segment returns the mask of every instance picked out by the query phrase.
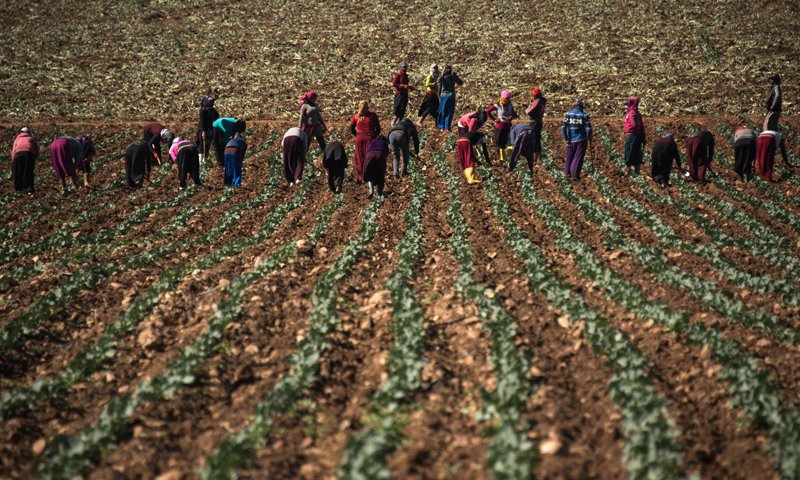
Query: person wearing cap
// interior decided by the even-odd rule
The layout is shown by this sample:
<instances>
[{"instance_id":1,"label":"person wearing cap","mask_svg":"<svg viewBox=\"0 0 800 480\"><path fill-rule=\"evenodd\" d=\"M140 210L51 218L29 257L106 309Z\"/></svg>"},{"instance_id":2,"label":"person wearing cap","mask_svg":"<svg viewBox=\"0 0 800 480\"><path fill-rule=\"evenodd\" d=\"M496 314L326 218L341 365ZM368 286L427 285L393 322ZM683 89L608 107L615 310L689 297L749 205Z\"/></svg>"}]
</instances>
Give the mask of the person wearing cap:
<instances>
[{"instance_id":1,"label":"person wearing cap","mask_svg":"<svg viewBox=\"0 0 800 480\"><path fill-rule=\"evenodd\" d=\"M766 181L773 182L773 172L775 165L775 157L778 150L780 150L781 155L785 164L789 165L788 157L785 145L785 140L782 134L776 131L770 130L765 130L758 136L756 144L756 159L755 164L758 175Z\"/></svg>"},{"instance_id":2,"label":"person wearing cap","mask_svg":"<svg viewBox=\"0 0 800 480\"><path fill-rule=\"evenodd\" d=\"M392 86L394 90L394 97L393 118L391 124L392 127L398 122L405 117L409 96L409 91L414 89L414 87L409 85L409 81L407 73L407 66L406 62L401 62L399 65L399 70L393 77L392 82Z\"/></svg>"},{"instance_id":3,"label":"person wearing cap","mask_svg":"<svg viewBox=\"0 0 800 480\"><path fill-rule=\"evenodd\" d=\"M224 175L223 183L229 186L240 187L243 168L243 161L247 148L247 143L242 134L245 128L241 125L235 129L232 138L225 144L223 161Z\"/></svg>"},{"instance_id":4,"label":"person wearing cap","mask_svg":"<svg viewBox=\"0 0 800 480\"><path fill-rule=\"evenodd\" d=\"M472 111L468 112L460 117L457 123L457 131L459 136L467 132L478 132L483 126L488 118L487 110L479 109L481 110Z\"/></svg>"},{"instance_id":5,"label":"person wearing cap","mask_svg":"<svg viewBox=\"0 0 800 480\"><path fill-rule=\"evenodd\" d=\"M711 164L713 160L715 152L715 140L713 134L707 130L702 130L698 132L690 135L686 138L687 162L691 179L698 182L706 183L706 172L711 170Z\"/></svg>"},{"instance_id":6,"label":"person wearing cap","mask_svg":"<svg viewBox=\"0 0 800 480\"><path fill-rule=\"evenodd\" d=\"M194 184L198 186L202 185L200 178L200 156L198 148L196 144L188 140L184 140L177 136L173 141L169 153L171 163L177 164L178 169L179 189L182 190L186 188L186 178L190 175Z\"/></svg>"},{"instance_id":7,"label":"person wearing cap","mask_svg":"<svg viewBox=\"0 0 800 480\"><path fill-rule=\"evenodd\" d=\"M244 120L239 120L229 117L221 117L212 123L214 131L213 135L217 162L220 167L224 167L224 162L225 150L228 142L233 137L235 133L243 133L246 129L246 124Z\"/></svg>"},{"instance_id":8,"label":"person wearing cap","mask_svg":"<svg viewBox=\"0 0 800 480\"><path fill-rule=\"evenodd\" d=\"M509 145L511 145L512 150L509 161L508 170L510 172L514 170L516 166L519 157L523 156L527 161L529 171L533 174L533 168L535 161L534 153L535 139L533 129L529 123L519 123L512 127L509 134Z\"/></svg>"},{"instance_id":9,"label":"person wearing cap","mask_svg":"<svg viewBox=\"0 0 800 480\"><path fill-rule=\"evenodd\" d=\"M364 181L364 162L368 148L372 140L380 134L381 130L380 122L377 115L369 110L369 106L367 100L363 100L359 102L357 113L352 117L350 125L350 131L355 138L354 168L358 184Z\"/></svg>"},{"instance_id":10,"label":"person wearing cap","mask_svg":"<svg viewBox=\"0 0 800 480\"><path fill-rule=\"evenodd\" d=\"M474 146L481 145L482 152L484 161L488 164L490 164L489 156L487 146L486 135L481 132L467 132L460 135L456 141L455 147L457 157L462 168L466 179L469 184L475 184L483 182L476 174L474 168L477 159Z\"/></svg>"},{"instance_id":11,"label":"person wearing cap","mask_svg":"<svg viewBox=\"0 0 800 480\"><path fill-rule=\"evenodd\" d=\"M414 154L417 158L419 154L419 146L420 142L416 125L410 119L406 118L395 124L389 131L388 136L388 141L391 146L393 153L393 174L395 178L408 175L408 165L410 153L410 142L413 141L414 145ZM401 151L403 159L402 170L400 168L400 161Z\"/></svg>"},{"instance_id":12,"label":"person wearing cap","mask_svg":"<svg viewBox=\"0 0 800 480\"><path fill-rule=\"evenodd\" d=\"M511 98L511 94L509 90L503 90L497 103L490 106L486 109L486 113L495 121L494 130L494 140L495 144L498 149L501 163L505 161L505 156L512 147L509 146L509 135L512 125L512 120L517 117Z\"/></svg>"},{"instance_id":13,"label":"person wearing cap","mask_svg":"<svg viewBox=\"0 0 800 480\"><path fill-rule=\"evenodd\" d=\"M204 164L208 161L208 157L214 137L214 131L213 124L220 116L215 106L215 98L212 96L206 96L201 100L199 113L199 117L196 138L196 145L201 146L201 150L199 156L199 162Z\"/></svg>"},{"instance_id":14,"label":"person wearing cap","mask_svg":"<svg viewBox=\"0 0 800 480\"><path fill-rule=\"evenodd\" d=\"M61 137L53 141L50 148L50 162L57 178L61 182L63 190L63 194L67 195L68 189L66 179L70 178L75 188L79 187L76 170L76 163L82 161L82 156L83 148L79 141L70 137Z\"/></svg>"},{"instance_id":15,"label":"person wearing cap","mask_svg":"<svg viewBox=\"0 0 800 480\"><path fill-rule=\"evenodd\" d=\"M282 154L284 176L290 186L301 183L308 145L308 137L304 131L297 127L293 127L287 130L283 137L282 142L283 156Z\"/></svg>"},{"instance_id":16,"label":"person wearing cap","mask_svg":"<svg viewBox=\"0 0 800 480\"><path fill-rule=\"evenodd\" d=\"M345 149L341 141L333 135L328 143L324 152L322 161L323 167L327 169L328 187L333 194L341 193L348 159Z\"/></svg>"},{"instance_id":17,"label":"person wearing cap","mask_svg":"<svg viewBox=\"0 0 800 480\"><path fill-rule=\"evenodd\" d=\"M441 76L437 79L439 103L437 118L437 129L451 130L452 119L456 108L456 86L462 86L463 82L458 75L454 73L451 65L446 65Z\"/></svg>"},{"instance_id":18,"label":"person wearing cap","mask_svg":"<svg viewBox=\"0 0 800 480\"><path fill-rule=\"evenodd\" d=\"M535 87L531 93L533 99L531 104L525 112L529 117L529 122L531 127L533 157L534 164L540 162L541 148L541 136L543 125L543 116L547 100L543 95L539 87Z\"/></svg>"},{"instance_id":19,"label":"person wearing cap","mask_svg":"<svg viewBox=\"0 0 800 480\"><path fill-rule=\"evenodd\" d=\"M639 103L639 97L630 96L623 102L627 108L627 114L624 123L624 131L626 135L625 146L624 159L626 167L626 175L630 175L631 167L638 176L643 159L643 150L646 139L646 133L641 114L638 109Z\"/></svg>"},{"instance_id":20,"label":"person wearing cap","mask_svg":"<svg viewBox=\"0 0 800 480\"><path fill-rule=\"evenodd\" d=\"M376 190L379 196L383 195L385 183L386 165L386 159L388 155L389 146L388 141L384 136L381 135L371 140L371 141L365 156L364 165L364 179L367 183L369 193L368 198L372 198Z\"/></svg>"},{"instance_id":21,"label":"person wearing cap","mask_svg":"<svg viewBox=\"0 0 800 480\"><path fill-rule=\"evenodd\" d=\"M144 128L143 140L150 145L153 153L152 157L149 161L154 162L149 166L161 165L161 145L163 140L171 144L172 138L172 132L162 124L158 122L149 122Z\"/></svg>"},{"instance_id":22,"label":"person wearing cap","mask_svg":"<svg viewBox=\"0 0 800 480\"><path fill-rule=\"evenodd\" d=\"M85 134L80 137L79 141L82 150L81 155L81 160L76 163L76 170L82 174L85 188L90 188L89 177L91 173L91 163L94 158L96 152L92 139L87 135Z\"/></svg>"},{"instance_id":23,"label":"person wearing cap","mask_svg":"<svg viewBox=\"0 0 800 480\"><path fill-rule=\"evenodd\" d=\"M782 96L781 79L780 75L776 74L770 78L771 82L771 87L768 93L765 104L767 110L767 114L763 126L764 131L770 130L775 132L778 128L778 121L781 115L782 109Z\"/></svg>"},{"instance_id":24,"label":"person wearing cap","mask_svg":"<svg viewBox=\"0 0 800 480\"><path fill-rule=\"evenodd\" d=\"M669 186L669 179L673 163L674 162L680 170L681 168L681 160L677 145L672 134L667 134L656 140L653 146L651 159L652 163L651 168L651 174L654 181L661 186L665 187Z\"/></svg>"},{"instance_id":25,"label":"person wearing cap","mask_svg":"<svg viewBox=\"0 0 800 480\"><path fill-rule=\"evenodd\" d=\"M129 187L136 188L141 187L145 180L149 180L152 165L155 161L153 147L147 140L140 140L131 144L126 148L125 155L125 170L127 183Z\"/></svg>"},{"instance_id":26,"label":"person wearing cap","mask_svg":"<svg viewBox=\"0 0 800 480\"><path fill-rule=\"evenodd\" d=\"M302 96L299 109L300 113L299 123L298 127L306 133L309 143L312 138L316 138L321 151L324 151L326 147L324 136L326 126L317 102L317 94L311 90Z\"/></svg>"},{"instance_id":27,"label":"person wearing cap","mask_svg":"<svg viewBox=\"0 0 800 480\"><path fill-rule=\"evenodd\" d=\"M24 127L15 139L12 148L12 172L11 176L14 184L15 191L20 192L25 192L32 195L34 191L35 162L39 155L39 148L38 143L27 127Z\"/></svg>"},{"instance_id":28,"label":"person wearing cap","mask_svg":"<svg viewBox=\"0 0 800 480\"><path fill-rule=\"evenodd\" d=\"M425 96L419 108L418 115L417 125L421 127L425 118L429 115L434 119L438 110L439 100L437 82L439 75L439 68L437 62L431 65L429 74L425 77Z\"/></svg>"},{"instance_id":29,"label":"person wearing cap","mask_svg":"<svg viewBox=\"0 0 800 480\"><path fill-rule=\"evenodd\" d=\"M562 136L567 146L565 160L564 173L568 176L574 179L580 179L580 174L587 149L587 142L592 141L592 128L589 115L584 110L584 102L580 99L576 99L572 105L573 109L567 112L561 126L561 130Z\"/></svg>"},{"instance_id":30,"label":"person wearing cap","mask_svg":"<svg viewBox=\"0 0 800 480\"><path fill-rule=\"evenodd\" d=\"M746 124L742 124L734 131L734 153L735 161L734 170L742 181L748 181L752 179L753 171L753 166L756 156L756 137L753 131Z\"/></svg>"}]
</instances>

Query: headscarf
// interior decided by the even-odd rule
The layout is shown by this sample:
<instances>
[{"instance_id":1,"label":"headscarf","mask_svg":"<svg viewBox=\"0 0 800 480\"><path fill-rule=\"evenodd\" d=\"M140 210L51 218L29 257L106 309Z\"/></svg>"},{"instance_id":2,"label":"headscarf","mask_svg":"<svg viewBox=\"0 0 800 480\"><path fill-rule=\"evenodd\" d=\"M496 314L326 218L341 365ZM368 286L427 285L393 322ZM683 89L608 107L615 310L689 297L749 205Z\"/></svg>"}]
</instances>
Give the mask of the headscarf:
<instances>
[{"instance_id":1,"label":"headscarf","mask_svg":"<svg viewBox=\"0 0 800 480\"><path fill-rule=\"evenodd\" d=\"M542 95L541 91L539 87L536 87L531 91L532 97L537 98L541 97Z\"/></svg>"},{"instance_id":2,"label":"headscarf","mask_svg":"<svg viewBox=\"0 0 800 480\"><path fill-rule=\"evenodd\" d=\"M430 73L431 75L435 75L435 72L438 71L438 63L433 63L430 67Z\"/></svg>"},{"instance_id":3,"label":"headscarf","mask_svg":"<svg viewBox=\"0 0 800 480\"><path fill-rule=\"evenodd\" d=\"M160 137L164 140L166 140L172 138L172 133L170 129L166 128L163 128L160 133Z\"/></svg>"},{"instance_id":4,"label":"headscarf","mask_svg":"<svg viewBox=\"0 0 800 480\"><path fill-rule=\"evenodd\" d=\"M357 116L360 118L364 118L369 112L369 106L367 101L365 100L361 100L358 105Z\"/></svg>"},{"instance_id":5,"label":"headscarf","mask_svg":"<svg viewBox=\"0 0 800 480\"><path fill-rule=\"evenodd\" d=\"M27 128L29 127L23 127L21 130L22 133L30 133L29 129Z\"/></svg>"},{"instance_id":6,"label":"headscarf","mask_svg":"<svg viewBox=\"0 0 800 480\"><path fill-rule=\"evenodd\" d=\"M627 97L624 102L625 106L630 108L634 108L634 109L638 108L639 102L640 101L638 97L632 96L631 97Z\"/></svg>"},{"instance_id":7,"label":"headscarf","mask_svg":"<svg viewBox=\"0 0 800 480\"><path fill-rule=\"evenodd\" d=\"M205 96L201 101L200 107L203 108L213 108L214 106L215 98L212 96Z\"/></svg>"},{"instance_id":8,"label":"headscarf","mask_svg":"<svg viewBox=\"0 0 800 480\"><path fill-rule=\"evenodd\" d=\"M573 103L572 106L572 108L576 108L582 110L583 110L584 106L582 99L578 98L576 98Z\"/></svg>"},{"instance_id":9,"label":"headscarf","mask_svg":"<svg viewBox=\"0 0 800 480\"><path fill-rule=\"evenodd\" d=\"M234 130L239 133L244 132L246 129L246 121L244 120L237 120Z\"/></svg>"},{"instance_id":10,"label":"headscarf","mask_svg":"<svg viewBox=\"0 0 800 480\"><path fill-rule=\"evenodd\" d=\"M443 73L443 77L444 76L452 74L452 67L449 65L445 65Z\"/></svg>"},{"instance_id":11,"label":"headscarf","mask_svg":"<svg viewBox=\"0 0 800 480\"><path fill-rule=\"evenodd\" d=\"M769 79L775 84L780 85L781 83L781 78L779 74L775 74Z\"/></svg>"},{"instance_id":12,"label":"headscarf","mask_svg":"<svg viewBox=\"0 0 800 480\"><path fill-rule=\"evenodd\" d=\"M298 110L302 109L302 106L307 103L312 104L312 106L317 97L317 95L314 91L310 91L306 93L301 97L299 106Z\"/></svg>"},{"instance_id":13,"label":"headscarf","mask_svg":"<svg viewBox=\"0 0 800 480\"><path fill-rule=\"evenodd\" d=\"M179 137L173 138L172 145L174 145L178 143L183 140Z\"/></svg>"}]
</instances>

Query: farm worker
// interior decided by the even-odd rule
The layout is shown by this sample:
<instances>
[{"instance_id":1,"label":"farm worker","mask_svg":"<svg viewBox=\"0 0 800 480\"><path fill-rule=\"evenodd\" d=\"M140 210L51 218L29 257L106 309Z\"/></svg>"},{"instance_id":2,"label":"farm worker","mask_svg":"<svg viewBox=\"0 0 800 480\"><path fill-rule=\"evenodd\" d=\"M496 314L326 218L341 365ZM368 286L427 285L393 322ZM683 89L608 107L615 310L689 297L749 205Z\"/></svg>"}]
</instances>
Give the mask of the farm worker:
<instances>
[{"instance_id":1,"label":"farm worker","mask_svg":"<svg viewBox=\"0 0 800 480\"><path fill-rule=\"evenodd\" d=\"M285 134L282 140L283 156L283 167L284 175L289 185L298 184L301 182L304 167L306 160L306 153L308 146L308 137L304 131L297 127L291 127Z\"/></svg>"},{"instance_id":2,"label":"farm worker","mask_svg":"<svg viewBox=\"0 0 800 480\"><path fill-rule=\"evenodd\" d=\"M388 141L385 136L379 136L371 141L366 154L364 162L364 178L368 185L369 191L368 198L372 198L375 189L380 197L383 193L385 183L386 165L386 161L389 146Z\"/></svg>"},{"instance_id":3,"label":"farm worker","mask_svg":"<svg viewBox=\"0 0 800 480\"><path fill-rule=\"evenodd\" d=\"M153 154L149 161L153 162L150 167L161 164L161 145L162 141L172 142L172 132L162 124L158 122L150 122L144 126L143 140L151 146Z\"/></svg>"},{"instance_id":4,"label":"farm worker","mask_svg":"<svg viewBox=\"0 0 800 480\"><path fill-rule=\"evenodd\" d=\"M457 123L457 130L459 136L467 132L478 132L483 126L488 118L488 113L484 110L478 110L476 111L472 111L465 114L460 117Z\"/></svg>"},{"instance_id":5,"label":"farm worker","mask_svg":"<svg viewBox=\"0 0 800 480\"><path fill-rule=\"evenodd\" d=\"M503 90L497 103L492 105L486 109L486 113L495 121L494 130L494 142L499 151L500 161L505 162L505 155L512 147L509 146L509 135L512 125L512 120L517 117L511 99L511 94L509 90Z\"/></svg>"},{"instance_id":6,"label":"farm worker","mask_svg":"<svg viewBox=\"0 0 800 480\"><path fill-rule=\"evenodd\" d=\"M510 172L514 170L516 166L519 157L522 156L527 160L528 168L531 173L533 172L535 148L536 144L534 131L530 124L526 123L520 123L512 127L509 136L509 143L512 147L512 151L509 158L508 171Z\"/></svg>"},{"instance_id":7,"label":"farm worker","mask_svg":"<svg viewBox=\"0 0 800 480\"><path fill-rule=\"evenodd\" d=\"M379 135L381 131L380 123L377 115L369 110L369 106L367 101L363 100L359 102L357 114L352 117L350 125L350 131L355 137L355 144L354 165L357 181L360 185L364 180L364 160L371 141Z\"/></svg>"},{"instance_id":8,"label":"farm worker","mask_svg":"<svg viewBox=\"0 0 800 480\"><path fill-rule=\"evenodd\" d=\"M775 156L779 148L785 164L788 164L788 157L783 136L779 132L768 130L763 132L758 136L756 146L756 168L758 175L767 181L771 182L773 170L775 163Z\"/></svg>"},{"instance_id":9,"label":"farm worker","mask_svg":"<svg viewBox=\"0 0 800 480\"><path fill-rule=\"evenodd\" d=\"M305 131L309 144L312 138L316 138L319 145L320 149L324 151L326 147L325 140L323 134L326 129L326 126L317 103L317 94L312 91L302 95L299 109L300 113L299 124L299 128Z\"/></svg>"},{"instance_id":10,"label":"farm worker","mask_svg":"<svg viewBox=\"0 0 800 480\"><path fill-rule=\"evenodd\" d=\"M547 100L543 95L540 89L537 87L532 90L531 94L534 99L526 111L528 115L533 137L533 157L534 163L539 162L541 153L541 136L543 125L543 116Z\"/></svg>"},{"instance_id":11,"label":"farm worker","mask_svg":"<svg viewBox=\"0 0 800 480\"><path fill-rule=\"evenodd\" d=\"M781 115L782 109L782 98L781 77L777 73L770 78L772 84L767 97L765 104L767 111L768 112L764 121L763 128L764 131L776 131L778 127L778 121Z\"/></svg>"},{"instance_id":12,"label":"farm worker","mask_svg":"<svg viewBox=\"0 0 800 480\"><path fill-rule=\"evenodd\" d=\"M182 190L186 188L186 181L187 175L191 175L194 184L201 186L199 153L197 145L188 140L184 140L178 137L173 140L169 153L171 162L176 164L178 168L179 189Z\"/></svg>"},{"instance_id":13,"label":"farm worker","mask_svg":"<svg viewBox=\"0 0 800 480\"><path fill-rule=\"evenodd\" d=\"M463 81L454 73L450 65L446 65L442 74L437 80L439 101L436 128L450 130L452 121L456 106L456 85L463 85Z\"/></svg>"},{"instance_id":14,"label":"farm worker","mask_svg":"<svg viewBox=\"0 0 800 480\"><path fill-rule=\"evenodd\" d=\"M81 160L76 163L76 169L83 174L84 187L88 188L90 187L89 178L91 171L91 163L96 153L94 145L90 137L84 134L80 137L79 141L82 149L81 156Z\"/></svg>"},{"instance_id":15,"label":"farm worker","mask_svg":"<svg viewBox=\"0 0 800 480\"><path fill-rule=\"evenodd\" d=\"M204 164L208 161L208 157L214 137L214 131L213 124L220 116L214 105L216 100L213 96L206 96L201 101L200 106L196 140L196 145L201 147L199 158L199 162Z\"/></svg>"},{"instance_id":16,"label":"farm worker","mask_svg":"<svg viewBox=\"0 0 800 480\"><path fill-rule=\"evenodd\" d=\"M424 119L429 115L433 118L437 115L439 103L439 101L437 81L439 77L439 68L437 62L431 65L429 73L425 79L425 96L420 106L418 113L419 117L417 123L421 128Z\"/></svg>"},{"instance_id":17,"label":"farm worker","mask_svg":"<svg viewBox=\"0 0 800 480\"><path fill-rule=\"evenodd\" d=\"M475 151L473 147L480 143L484 160L489 165L489 157L486 142L486 135L481 132L465 132L456 139L456 153L468 183L470 184L481 183L474 170L476 159Z\"/></svg>"},{"instance_id":18,"label":"farm worker","mask_svg":"<svg viewBox=\"0 0 800 480\"><path fill-rule=\"evenodd\" d=\"M336 193L340 193L342 189L342 185L348 160L343 144L335 137L331 137L331 141L327 145L323 155L323 167L327 169L328 177L328 185L331 192Z\"/></svg>"},{"instance_id":19,"label":"farm worker","mask_svg":"<svg viewBox=\"0 0 800 480\"><path fill-rule=\"evenodd\" d=\"M154 154L152 145L145 140L141 140L131 144L126 148L125 155L125 169L128 186L133 187L141 187L145 179L149 180L151 166L154 162Z\"/></svg>"},{"instance_id":20,"label":"farm worker","mask_svg":"<svg viewBox=\"0 0 800 480\"><path fill-rule=\"evenodd\" d=\"M392 127L398 122L405 117L409 96L409 91L414 89L414 87L410 86L407 71L408 65L404 62L399 63L399 71L393 76L392 85L394 92L393 117L391 124Z\"/></svg>"},{"instance_id":21,"label":"farm worker","mask_svg":"<svg viewBox=\"0 0 800 480\"><path fill-rule=\"evenodd\" d=\"M27 127L24 127L15 139L12 149L12 178L14 185L15 191L33 194L34 188L35 162L39 154L39 149L37 141L32 135Z\"/></svg>"},{"instance_id":22,"label":"farm worker","mask_svg":"<svg viewBox=\"0 0 800 480\"><path fill-rule=\"evenodd\" d=\"M741 125L734 133L734 150L735 164L734 169L741 180L749 181L752 177L753 166L756 156L756 138L754 132L745 125Z\"/></svg>"},{"instance_id":23,"label":"farm worker","mask_svg":"<svg viewBox=\"0 0 800 480\"><path fill-rule=\"evenodd\" d=\"M638 109L639 103L639 97L627 97L624 103L627 108L627 113L624 124L624 131L626 135L624 157L626 168L626 174L630 176L631 166L636 174L639 174L641 165L643 161L643 150L646 139L646 133L642 117Z\"/></svg>"},{"instance_id":24,"label":"farm worker","mask_svg":"<svg viewBox=\"0 0 800 480\"><path fill-rule=\"evenodd\" d=\"M246 124L244 120L239 120L229 117L221 117L213 122L215 148L218 165L224 168L224 158L226 146L235 133L243 133L246 128Z\"/></svg>"},{"instance_id":25,"label":"farm worker","mask_svg":"<svg viewBox=\"0 0 800 480\"><path fill-rule=\"evenodd\" d=\"M562 136L567 146L565 160L564 173L574 179L579 179L587 148L587 142L592 141L592 130L590 118L588 114L584 112L584 102L580 99L576 99L572 106L573 108L566 114L561 127Z\"/></svg>"},{"instance_id":26,"label":"farm worker","mask_svg":"<svg viewBox=\"0 0 800 480\"><path fill-rule=\"evenodd\" d=\"M68 137L62 137L53 141L50 148L51 154L50 161L57 178L60 180L65 196L67 193L67 187L66 178L69 177L76 188L79 186L75 167L76 160L82 160L82 146L78 140ZM80 156L76 159L76 155Z\"/></svg>"},{"instance_id":27,"label":"farm worker","mask_svg":"<svg viewBox=\"0 0 800 480\"><path fill-rule=\"evenodd\" d=\"M232 138L226 144L224 150L224 159L223 163L224 171L224 184L229 186L240 187L243 168L243 161L247 148L247 144L242 135L244 128L242 125L242 130L234 132Z\"/></svg>"},{"instance_id":28,"label":"farm worker","mask_svg":"<svg viewBox=\"0 0 800 480\"><path fill-rule=\"evenodd\" d=\"M672 134L666 134L660 138L654 143L652 151L652 159L651 175L655 182L664 187L669 186L669 179L673 162L677 165L680 170L681 164L680 156L677 145Z\"/></svg>"},{"instance_id":29,"label":"farm worker","mask_svg":"<svg viewBox=\"0 0 800 480\"><path fill-rule=\"evenodd\" d=\"M413 139L414 147L414 155L418 157L419 153L419 146L420 142L416 125L410 119L406 118L397 123L389 131L388 136L388 140L393 152L393 173L395 178L408 175L408 167L410 148L409 150L410 143ZM402 169L400 169L400 157L402 151Z\"/></svg>"},{"instance_id":30,"label":"farm worker","mask_svg":"<svg viewBox=\"0 0 800 480\"><path fill-rule=\"evenodd\" d=\"M687 161L690 175L693 180L697 181L706 182L705 176L707 170L711 170L711 163L714 157L715 145L715 141L713 135L707 130L703 130L687 137L686 143L687 153Z\"/></svg>"}]
</instances>

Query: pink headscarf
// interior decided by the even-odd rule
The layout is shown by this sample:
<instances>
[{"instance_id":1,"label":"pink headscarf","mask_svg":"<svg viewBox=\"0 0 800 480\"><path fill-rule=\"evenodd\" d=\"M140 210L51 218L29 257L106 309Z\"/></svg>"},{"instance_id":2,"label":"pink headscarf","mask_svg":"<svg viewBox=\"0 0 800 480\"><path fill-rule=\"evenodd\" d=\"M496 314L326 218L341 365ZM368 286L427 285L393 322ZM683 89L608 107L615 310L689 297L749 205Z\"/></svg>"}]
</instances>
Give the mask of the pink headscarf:
<instances>
[{"instance_id":1,"label":"pink headscarf","mask_svg":"<svg viewBox=\"0 0 800 480\"><path fill-rule=\"evenodd\" d=\"M302 96L300 102L298 109L299 110L301 109L303 105L309 101L312 101L316 99L317 95L314 91L309 91Z\"/></svg>"}]
</instances>

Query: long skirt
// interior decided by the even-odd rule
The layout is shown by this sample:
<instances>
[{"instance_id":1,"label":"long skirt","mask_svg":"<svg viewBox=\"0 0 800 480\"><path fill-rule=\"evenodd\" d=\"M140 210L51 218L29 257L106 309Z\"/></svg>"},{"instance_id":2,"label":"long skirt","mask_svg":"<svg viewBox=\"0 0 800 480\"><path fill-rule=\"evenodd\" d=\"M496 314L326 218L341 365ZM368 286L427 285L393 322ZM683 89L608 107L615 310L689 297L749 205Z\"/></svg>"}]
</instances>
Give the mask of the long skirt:
<instances>
[{"instance_id":1,"label":"long skirt","mask_svg":"<svg viewBox=\"0 0 800 480\"><path fill-rule=\"evenodd\" d=\"M51 165L58 179L62 180L66 178L75 176L76 172L71 150L68 139L64 138L57 138L51 145L51 155L50 159Z\"/></svg>"},{"instance_id":2,"label":"long skirt","mask_svg":"<svg viewBox=\"0 0 800 480\"><path fill-rule=\"evenodd\" d=\"M529 171L533 171L534 153L534 133L523 133L522 135L518 136L514 144L508 167L508 171L512 171L515 169L518 159L518 157L523 156L527 161Z\"/></svg>"},{"instance_id":3,"label":"long skirt","mask_svg":"<svg viewBox=\"0 0 800 480\"><path fill-rule=\"evenodd\" d=\"M579 179L587 148L587 140L584 140L570 143L566 150L565 160L564 173L569 176L575 179Z\"/></svg>"},{"instance_id":4,"label":"long skirt","mask_svg":"<svg viewBox=\"0 0 800 480\"><path fill-rule=\"evenodd\" d=\"M641 134L631 133L626 136L625 147L625 166L634 166L638 174L638 172L640 167L643 162L643 144Z\"/></svg>"},{"instance_id":5,"label":"long skirt","mask_svg":"<svg viewBox=\"0 0 800 480\"><path fill-rule=\"evenodd\" d=\"M781 112L770 111L766 116L763 125L763 130L768 130L777 131L778 125L778 121L781 115Z\"/></svg>"},{"instance_id":6,"label":"long skirt","mask_svg":"<svg viewBox=\"0 0 800 480\"><path fill-rule=\"evenodd\" d=\"M686 142L687 150L687 161L691 178L697 181L705 181L705 174L708 166L707 149L705 148L701 148L702 143L700 137L689 137Z\"/></svg>"},{"instance_id":7,"label":"long skirt","mask_svg":"<svg viewBox=\"0 0 800 480\"><path fill-rule=\"evenodd\" d=\"M197 147L182 147L177 156L176 163L178 167L178 174L180 187L185 188L187 176L191 176L192 180L195 185L201 185L200 176L199 153Z\"/></svg>"},{"instance_id":8,"label":"long skirt","mask_svg":"<svg viewBox=\"0 0 800 480\"><path fill-rule=\"evenodd\" d=\"M410 153L409 148L409 139L405 132L397 130L390 133L388 138L393 154L393 173L395 177L400 175L405 176L408 174L408 165ZM400 165L401 157L402 153L402 170Z\"/></svg>"},{"instance_id":9,"label":"long skirt","mask_svg":"<svg viewBox=\"0 0 800 480\"><path fill-rule=\"evenodd\" d=\"M772 177L774 165L774 158L777 150L775 138L767 135L768 136L759 136L756 143L756 168L758 175L767 181L772 181Z\"/></svg>"},{"instance_id":10,"label":"long skirt","mask_svg":"<svg viewBox=\"0 0 800 480\"><path fill-rule=\"evenodd\" d=\"M34 192L35 159L33 153L29 152L19 152L14 155L12 162L12 178L14 185L16 191L25 191Z\"/></svg>"},{"instance_id":11,"label":"long skirt","mask_svg":"<svg viewBox=\"0 0 800 480\"><path fill-rule=\"evenodd\" d=\"M215 147L216 156L217 162L220 167L224 167L225 148L229 139L221 129L214 127L214 132L213 139Z\"/></svg>"},{"instance_id":12,"label":"long skirt","mask_svg":"<svg viewBox=\"0 0 800 480\"><path fill-rule=\"evenodd\" d=\"M427 93L424 98L419 108L418 113L418 117L423 117L426 115L436 116L438 112L439 102L439 98L437 94L433 93Z\"/></svg>"},{"instance_id":13,"label":"long skirt","mask_svg":"<svg viewBox=\"0 0 800 480\"><path fill-rule=\"evenodd\" d=\"M456 151L458 159L462 169L463 170L474 167L475 163L475 154L472 146L469 140L465 138L461 138L456 141Z\"/></svg>"},{"instance_id":14,"label":"long skirt","mask_svg":"<svg viewBox=\"0 0 800 480\"><path fill-rule=\"evenodd\" d=\"M356 177L359 181L364 181L364 176L365 160L366 154L373 137L366 134L357 134L356 139L354 158L354 169Z\"/></svg>"},{"instance_id":15,"label":"long skirt","mask_svg":"<svg viewBox=\"0 0 800 480\"><path fill-rule=\"evenodd\" d=\"M383 193L385 181L386 167L386 158L387 154L381 151L375 150L371 150L366 153L364 167L364 180L373 184L376 188L379 195Z\"/></svg>"},{"instance_id":16,"label":"long skirt","mask_svg":"<svg viewBox=\"0 0 800 480\"><path fill-rule=\"evenodd\" d=\"M241 185L241 181L243 165L243 157L234 151L228 151L230 152L225 152L223 160L224 176L224 184L229 186L240 187Z\"/></svg>"},{"instance_id":17,"label":"long skirt","mask_svg":"<svg viewBox=\"0 0 800 480\"><path fill-rule=\"evenodd\" d=\"M148 161L148 146L144 143L134 143L127 148L125 154L125 169L127 182L130 187L140 187L149 175L150 171L150 164Z\"/></svg>"},{"instance_id":18,"label":"long skirt","mask_svg":"<svg viewBox=\"0 0 800 480\"><path fill-rule=\"evenodd\" d=\"M455 110L456 98L454 93L446 92L441 95L439 100L437 120L437 128L449 130L451 129L452 120Z\"/></svg>"},{"instance_id":19,"label":"long skirt","mask_svg":"<svg viewBox=\"0 0 800 480\"><path fill-rule=\"evenodd\" d=\"M752 175L753 164L756 157L756 141L754 137L742 138L736 141L734 147L735 164L734 169L741 179L749 179Z\"/></svg>"},{"instance_id":20,"label":"long skirt","mask_svg":"<svg viewBox=\"0 0 800 480\"><path fill-rule=\"evenodd\" d=\"M404 118L406 113L409 98L407 93L394 94L393 113L394 117Z\"/></svg>"},{"instance_id":21,"label":"long skirt","mask_svg":"<svg viewBox=\"0 0 800 480\"><path fill-rule=\"evenodd\" d=\"M286 180L291 183L302 179L303 170L306 160L305 155L306 153L303 139L297 136L291 136L283 139L283 169Z\"/></svg>"}]
</instances>

